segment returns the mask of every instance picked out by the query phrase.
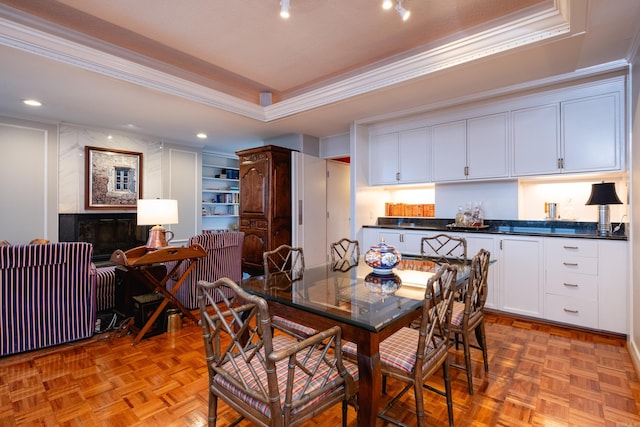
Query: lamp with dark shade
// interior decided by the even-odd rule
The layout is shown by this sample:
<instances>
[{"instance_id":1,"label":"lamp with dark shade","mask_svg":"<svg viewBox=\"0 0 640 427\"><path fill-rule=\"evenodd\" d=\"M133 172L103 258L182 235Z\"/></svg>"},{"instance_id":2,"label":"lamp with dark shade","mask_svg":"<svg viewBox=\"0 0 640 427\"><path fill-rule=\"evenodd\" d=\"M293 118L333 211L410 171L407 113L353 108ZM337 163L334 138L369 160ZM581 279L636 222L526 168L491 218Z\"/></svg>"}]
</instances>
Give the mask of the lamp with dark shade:
<instances>
[{"instance_id":1,"label":"lamp with dark shade","mask_svg":"<svg viewBox=\"0 0 640 427\"><path fill-rule=\"evenodd\" d=\"M599 205L599 219L597 229L598 235L603 236L611 235L611 228L609 208L609 204L622 204L615 190L615 183L611 182L607 183L603 182L596 184L592 184L592 191L589 200L584 204L589 205Z\"/></svg>"}]
</instances>

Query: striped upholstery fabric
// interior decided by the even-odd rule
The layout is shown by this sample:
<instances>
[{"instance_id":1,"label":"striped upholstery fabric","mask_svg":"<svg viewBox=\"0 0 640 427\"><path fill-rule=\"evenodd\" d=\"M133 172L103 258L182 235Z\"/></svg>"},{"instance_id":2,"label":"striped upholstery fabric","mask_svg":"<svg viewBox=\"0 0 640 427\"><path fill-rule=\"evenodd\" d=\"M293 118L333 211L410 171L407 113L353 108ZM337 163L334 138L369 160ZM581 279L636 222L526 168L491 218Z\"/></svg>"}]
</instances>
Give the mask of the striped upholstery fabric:
<instances>
[{"instance_id":1,"label":"striped upholstery fabric","mask_svg":"<svg viewBox=\"0 0 640 427\"><path fill-rule=\"evenodd\" d=\"M302 339L306 338L313 335L317 334L319 331L315 329L284 318L283 317L274 315L272 318L272 324L277 324L280 328L285 330L292 335Z\"/></svg>"},{"instance_id":2,"label":"striped upholstery fabric","mask_svg":"<svg viewBox=\"0 0 640 427\"><path fill-rule=\"evenodd\" d=\"M244 232L221 232L219 233L207 233L191 237L188 244L189 246L196 243L200 244L207 252L207 257L199 259L195 268L175 295L182 304L189 309L198 309L197 292L197 283L201 280L213 282L220 278L225 277L229 278L235 282L240 282L242 278L242 248L244 237ZM175 284L175 280L168 280L166 289L171 290ZM179 274L187 267L184 263L180 268ZM173 265L167 264L167 270L171 269ZM233 295L229 290L227 297Z\"/></svg>"},{"instance_id":3,"label":"striped upholstery fabric","mask_svg":"<svg viewBox=\"0 0 640 427\"><path fill-rule=\"evenodd\" d=\"M416 361L416 345L420 331L417 329L405 327L393 334L388 338L381 342L380 347L380 359L382 364L395 367L409 374L413 371ZM343 351L349 359L353 359L357 358L357 348L356 344L347 341L343 341ZM427 352L431 353L434 348L433 344L429 343ZM439 350L439 354L447 351L447 346L442 346ZM442 341L442 338L436 337L436 342ZM428 358L425 362L425 366L429 364L430 360Z\"/></svg>"},{"instance_id":4,"label":"striped upholstery fabric","mask_svg":"<svg viewBox=\"0 0 640 427\"><path fill-rule=\"evenodd\" d=\"M104 267L100 267L96 269L97 273L96 280L96 288L97 310L102 311L112 309L115 305L115 266L106 266Z\"/></svg>"},{"instance_id":5,"label":"striped upholstery fabric","mask_svg":"<svg viewBox=\"0 0 640 427\"><path fill-rule=\"evenodd\" d=\"M3 305L0 315L0 352L1 356L47 347L92 336L94 331L96 315L95 272L91 259L93 249L91 244L80 242L66 242L49 244L2 246L0 250L0 299Z\"/></svg>"},{"instance_id":6,"label":"striped upholstery fabric","mask_svg":"<svg viewBox=\"0 0 640 427\"><path fill-rule=\"evenodd\" d=\"M465 306L465 304L454 300L453 304L452 313L451 324L457 327L461 327L463 322Z\"/></svg>"}]
</instances>

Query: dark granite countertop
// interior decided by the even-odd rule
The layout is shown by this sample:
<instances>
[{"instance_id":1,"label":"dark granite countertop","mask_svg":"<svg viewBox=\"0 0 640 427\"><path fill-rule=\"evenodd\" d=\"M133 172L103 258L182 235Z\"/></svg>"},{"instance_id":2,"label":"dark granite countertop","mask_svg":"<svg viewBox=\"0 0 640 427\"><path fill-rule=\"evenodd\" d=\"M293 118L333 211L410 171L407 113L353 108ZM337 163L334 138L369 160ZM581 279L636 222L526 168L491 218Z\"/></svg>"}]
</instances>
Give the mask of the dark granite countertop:
<instances>
[{"instance_id":1,"label":"dark granite countertop","mask_svg":"<svg viewBox=\"0 0 640 427\"><path fill-rule=\"evenodd\" d=\"M405 217L379 217L376 225L364 225L365 228L413 229L418 230L450 231L480 233L516 235L527 235L561 237L584 238L618 240L627 240L625 229L625 223L623 223L619 230L608 236L601 236L597 234L597 222L560 221L506 220L484 220L484 228L469 228L453 227L454 219ZM614 230L618 223L613 223Z\"/></svg>"}]
</instances>

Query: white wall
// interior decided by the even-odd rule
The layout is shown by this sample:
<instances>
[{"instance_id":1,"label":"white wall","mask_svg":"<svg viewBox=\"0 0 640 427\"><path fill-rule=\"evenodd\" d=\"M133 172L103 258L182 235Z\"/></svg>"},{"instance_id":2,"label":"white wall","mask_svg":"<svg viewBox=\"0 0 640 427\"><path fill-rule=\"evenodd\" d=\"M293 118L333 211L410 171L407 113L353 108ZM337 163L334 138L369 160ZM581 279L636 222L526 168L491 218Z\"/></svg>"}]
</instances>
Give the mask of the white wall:
<instances>
[{"instance_id":1,"label":"white wall","mask_svg":"<svg viewBox=\"0 0 640 427\"><path fill-rule=\"evenodd\" d=\"M57 125L0 117L0 179L2 183L0 194L0 241L5 240L13 244L25 244L36 238L41 238L53 241L58 240L57 195L58 181L58 134Z\"/></svg>"},{"instance_id":2,"label":"white wall","mask_svg":"<svg viewBox=\"0 0 640 427\"><path fill-rule=\"evenodd\" d=\"M609 205L611 223L616 224L622 221L629 222L629 179L625 176L617 176L593 178L576 176L563 181L521 181L519 199L519 218L525 220L543 220L545 216L544 209L544 202L557 202L557 211L561 219L594 222L598 222L598 206L585 205L591 194L592 184L602 182L614 182L616 186L616 192L623 205Z\"/></svg>"},{"instance_id":3,"label":"white wall","mask_svg":"<svg viewBox=\"0 0 640 427\"><path fill-rule=\"evenodd\" d=\"M459 206L464 206L469 203L481 202L485 219L518 219L518 186L517 181L478 182L443 184L437 184L435 189L436 217L441 218L454 218Z\"/></svg>"},{"instance_id":4,"label":"white wall","mask_svg":"<svg viewBox=\"0 0 640 427\"><path fill-rule=\"evenodd\" d=\"M123 150L142 153L142 198L157 198L163 196L162 186L163 180L162 169L163 144L162 140L130 135L113 133L107 130L101 130L89 129L73 125L61 124L59 134L60 144L59 155L59 178L60 184L58 189L59 207L59 213L71 213L94 212L98 211L85 211L84 205L85 167L84 150L86 146Z\"/></svg>"},{"instance_id":5,"label":"white wall","mask_svg":"<svg viewBox=\"0 0 640 427\"><path fill-rule=\"evenodd\" d=\"M635 261L640 253L640 210L633 208L633 200L640 200L640 47L635 54L635 58L632 62L631 87L629 102L631 134L630 138L631 178L631 198L630 202L631 228L630 238L631 242L630 249L630 269L631 281L629 314L630 318L628 345L636 368L636 372L640 373L640 271L635 268Z\"/></svg>"}]
</instances>

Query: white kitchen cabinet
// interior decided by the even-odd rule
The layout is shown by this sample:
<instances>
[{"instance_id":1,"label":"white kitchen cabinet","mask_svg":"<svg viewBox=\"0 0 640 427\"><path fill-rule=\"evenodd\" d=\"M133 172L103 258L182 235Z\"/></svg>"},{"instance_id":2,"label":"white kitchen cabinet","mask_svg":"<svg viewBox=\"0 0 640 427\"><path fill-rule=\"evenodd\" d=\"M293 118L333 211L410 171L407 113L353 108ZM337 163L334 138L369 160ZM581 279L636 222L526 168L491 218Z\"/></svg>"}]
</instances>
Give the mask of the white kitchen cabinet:
<instances>
[{"instance_id":1,"label":"white kitchen cabinet","mask_svg":"<svg viewBox=\"0 0 640 427\"><path fill-rule=\"evenodd\" d=\"M627 334L627 279L627 242L613 240L545 238L546 275L545 292L545 318L551 320L583 327Z\"/></svg>"},{"instance_id":2,"label":"white kitchen cabinet","mask_svg":"<svg viewBox=\"0 0 640 427\"><path fill-rule=\"evenodd\" d=\"M628 241L598 240L598 325L599 329L620 333L628 334L627 320L629 311L628 284Z\"/></svg>"},{"instance_id":3,"label":"white kitchen cabinet","mask_svg":"<svg viewBox=\"0 0 640 427\"><path fill-rule=\"evenodd\" d=\"M620 152L622 133L620 124L622 115L620 104L621 93L616 92L566 101L561 103L563 149L562 164L564 173L619 170L621 159Z\"/></svg>"},{"instance_id":4,"label":"white kitchen cabinet","mask_svg":"<svg viewBox=\"0 0 640 427\"><path fill-rule=\"evenodd\" d=\"M379 229L369 229L374 230L368 239L372 243L365 247L360 249L363 254L373 245L377 244L383 241L388 245L394 246L399 252L404 253L405 244L404 243L404 233L400 231L392 230L394 229L385 229L383 228Z\"/></svg>"},{"instance_id":5,"label":"white kitchen cabinet","mask_svg":"<svg viewBox=\"0 0 640 427\"><path fill-rule=\"evenodd\" d=\"M466 169L466 135L467 131L466 124L466 120L451 122L432 126L432 162L433 180L437 182L442 181L457 181L466 179L465 171Z\"/></svg>"},{"instance_id":6,"label":"white kitchen cabinet","mask_svg":"<svg viewBox=\"0 0 640 427\"><path fill-rule=\"evenodd\" d=\"M372 136L369 144L370 158L370 185L383 185L417 183L426 183L431 181L430 158L431 147L430 142L430 135L427 128L420 128L410 130Z\"/></svg>"},{"instance_id":7,"label":"white kitchen cabinet","mask_svg":"<svg viewBox=\"0 0 640 427\"><path fill-rule=\"evenodd\" d=\"M433 179L437 182L481 179L507 177L509 173L508 164L508 149L507 112L479 117L432 126L433 162Z\"/></svg>"},{"instance_id":8,"label":"white kitchen cabinet","mask_svg":"<svg viewBox=\"0 0 640 427\"><path fill-rule=\"evenodd\" d=\"M543 304L544 265L543 250L543 238L531 236L506 236L500 239L500 256L498 261L500 274L500 292L497 303L497 309L517 314L540 318L544 317Z\"/></svg>"},{"instance_id":9,"label":"white kitchen cabinet","mask_svg":"<svg viewBox=\"0 0 640 427\"><path fill-rule=\"evenodd\" d=\"M560 110L558 102L553 104L538 106L513 111L511 116L512 126L512 175L517 176L525 176L560 173L559 161L561 157L560 148Z\"/></svg>"},{"instance_id":10,"label":"white kitchen cabinet","mask_svg":"<svg viewBox=\"0 0 640 427\"><path fill-rule=\"evenodd\" d=\"M488 308L497 308L497 299L500 291L498 287L499 283L499 262L497 262L499 254L499 237L491 234L469 233L463 233L462 235L467 241L467 256L470 260L477 254L480 249L488 250L491 254L491 260L497 261L490 264L488 276L487 291L487 299L485 305Z\"/></svg>"},{"instance_id":11,"label":"white kitchen cabinet","mask_svg":"<svg viewBox=\"0 0 640 427\"><path fill-rule=\"evenodd\" d=\"M610 171L622 170L622 143L620 91L611 92L522 109L513 110L511 118L513 132L512 151L512 176L520 176L547 175L565 173Z\"/></svg>"},{"instance_id":12,"label":"white kitchen cabinet","mask_svg":"<svg viewBox=\"0 0 640 427\"><path fill-rule=\"evenodd\" d=\"M398 157L398 132L394 133L371 136L369 145L370 167L370 185L383 185L396 184Z\"/></svg>"},{"instance_id":13,"label":"white kitchen cabinet","mask_svg":"<svg viewBox=\"0 0 640 427\"><path fill-rule=\"evenodd\" d=\"M545 292L545 319L592 328L598 328L598 242L594 240L580 239L545 238L545 261L546 269Z\"/></svg>"},{"instance_id":14,"label":"white kitchen cabinet","mask_svg":"<svg viewBox=\"0 0 640 427\"><path fill-rule=\"evenodd\" d=\"M467 122L467 179L478 179L507 177L509 173L508 164L508 150L507 113L501 113L469 119Z\"/></svg>"}]
</instances>

